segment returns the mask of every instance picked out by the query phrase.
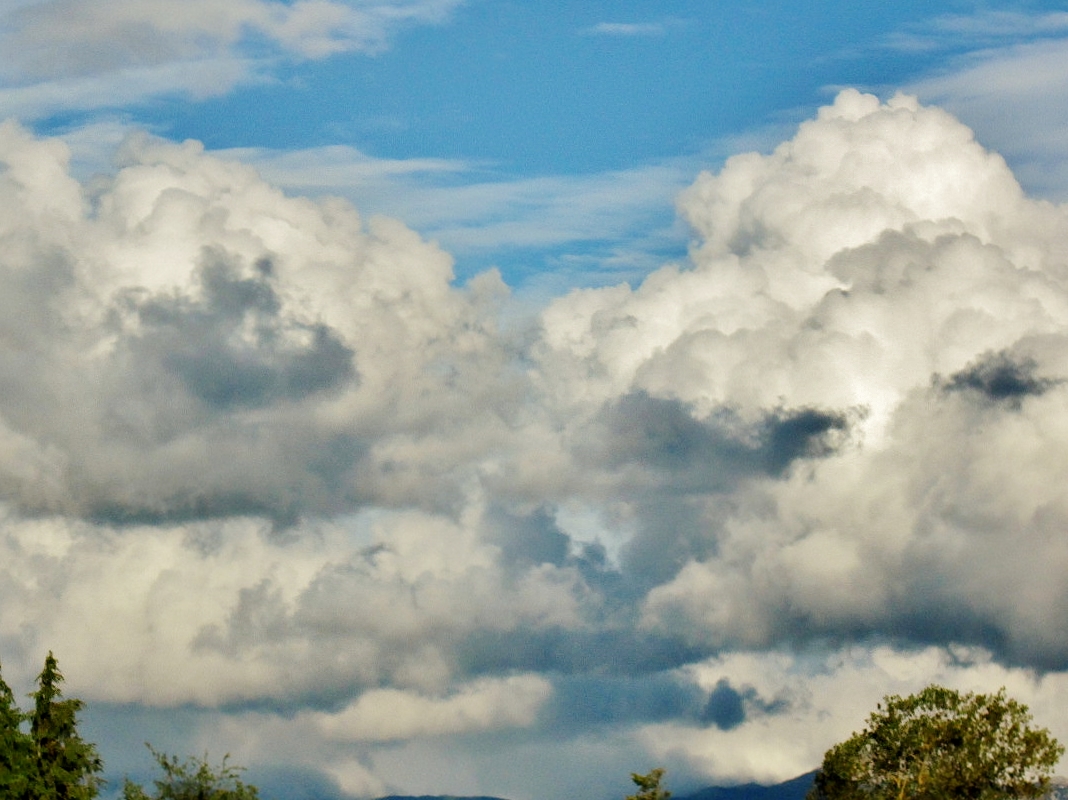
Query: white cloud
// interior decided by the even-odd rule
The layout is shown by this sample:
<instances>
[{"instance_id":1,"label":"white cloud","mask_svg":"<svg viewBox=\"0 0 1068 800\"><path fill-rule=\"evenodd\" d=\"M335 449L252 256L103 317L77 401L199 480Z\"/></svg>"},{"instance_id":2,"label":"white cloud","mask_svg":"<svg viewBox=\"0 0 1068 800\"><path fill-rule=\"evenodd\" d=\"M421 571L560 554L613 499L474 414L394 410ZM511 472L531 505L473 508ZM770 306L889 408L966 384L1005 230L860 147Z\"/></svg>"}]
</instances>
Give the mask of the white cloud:
<instances>
[{"instance_id":1,"label":"white cloud","mask_svg":"<svg viewBox=\"0 0 1068 800\"><path fill-rule=\"evenodd\" d=\"M1020 10L1003 10L981 9L972 14L952 14L937 16L922 27L915 27L908 31L895 33L886 40L891 47L908 51L966 47L973 50L986 46L1003 44L1008 41L1061 36L1068 30L1068 13L1060 12L1030 13Z\"/></svg>"},{"instance_id":2,"label":"white cloud","mask_svg":"<svg viewBox=\"0 0 1068 800\"><path fill-rule=\"evenodd\" d=\"M200 100L225 94L238 85L266 80L263 63L240 58L221 58L208 60L173 62L145 67L129 67L104 75L97 74L52 80L24 85L11 85L0 88L0 117L30 121L56 113L120 109L156 96L178 93Z\"/></svg>"},{"instance_id":3,"label":"white cloud","mask_svg":"<svg viewBox=\"0 0 1068 800\"><path fill-rule=\"evenodd\" d=\"M609 759L583 766L583 753L662 758L682 776L783 777L805 768L883 692L936 679L989 691L1001 684L1043 708L1042 721L1063 732L1063 677L1068 664L1065 461L1068 450L1068 208L1027 197L1003 161L949 114L900 95L887 102L849 90L769 155L744 154L697 178L678 203L694 234L690 262L658 268L640 285L576 290L545 307L536 330L501 331L508 290L492 272L456 289L450 256L395 219L363 219L345 200L287 197L248 166L141 134L122 145L115 173L84 184L72 177L62 141L38 139L12 123L0 128L0 410L0 632L6 677L28 685L43 651L56 650L75 696L101 703L196 707L200 741L255 764L279 762L325 772L353 792L406 786L402 762L417 753L458 786L491 793L490 776L523 796L540 797L538 776L502 776L487 753L527 767L559 754L579 777L553 776L555 789L578 789L620 766ZM460 222L509 197L538 198L556 186L476 192ZM603 205L622 184L626 209L642 180L617 176L577 192ZM723 679L738 697L733 722L704 709ZM349 151L325 154L375 172L451 168L452 164L363 164ZM617 702L623 681L630 687L646 706Z\"/></svg>"},{"instance_id":4,"label":"white cloud","mask_svg":"<svg viewBox=\"0 0 1068 800\"><path fill-rule=\"evenodd\" d=\"M4 65L7 73L39 79L110 72L120 66L159 64L220 55L240 47L252 36L261 36L276 47L301 57L316 58L342 51L373 51L382 47L396 24L438 22L458 4L458 0L389 0L356 4L326 0L301 0L293 4L262 0L238 0L225 3L190 0L178 8L161 0L138 0L131 2L67 0L28 4L7 12L2 18L4 39L14 57Z\"/></svg>"},{"instance_id":5,"label":"white cloud","mask_svg":"<svg viewBox=\"0 0 1068 800\"><path fill-rule=\"evenodd\" d=\"M544 678L534 674L498 679L487 679L475 682L443 698L428 697L396 689L373 690L362 695L353 703L336 714L317 714L312 721L328 739L347 741L394 741L420 737L493 730L501 728L529 726L534 722L538 711L552 692L551 684Z\"/></svg>"},{"instance_id":6,"label":"white cloud","mask_svg":"<svg viewBox=\"0 0 1068 800\"><path fill-rule=\"evenodd\" d=\"M65 0L58 2L34 2L0 10L0 45L8 55L0 69L0 115L33 120L61 111L87 111L118 108L159 96L179 94L198 99L224 94L237 86L268 80L278 58L317 59L341 52L376 52L384 49L398 26L441 22L462 0L388 0L356 4L334 0L301 0L293 4L264 0L233 0L224 3L194 0L176 6L163 0L112 1Z\"/></svg>"},{"instance_id":7,"label":"white cloud","mask_svg":"<svg viewBox=\"0 0 1068 800\"><path fill-rule=\"evenodd\" d=\"M619 37L638 37L661 36L667 32L668 24L661 22L631 23L612 22L601 22L586 30L588 34Z\"/></svg>"},{"instance_id":8,"label":"white cloud","mask_svg":"<svg viewBox=\"0 0 1068 800\"><path fill-rule=\"evenodd\" d=\"M887 694L909 695L934 682L962 691L993 692L1004 685L1011 696L1030 706L1038 724L1052 727L1052 733L1063 741L1068 727L1056 711L1068 689L1068 679L1063 673L1042 678L1027 670L1002 667L990 661L989 654L977 650L928 648L912 652L883 647L842 649L819 661L785 654L737 653L704 662L691 668L695 679L710 692L720 680L752 690L758 697L780 701L781 709L770 715L754 714L737 728L697 727L673 723L646 726L640 733L655 758L681 760L710 780L758 781L772 783L788 780L814 768L828 748L859 730L878 702Z\"/></svg>"},{"instance_id":9,"label":"white cloud","mask_svg":"<svg viewBox=\"0 0 1068 800\"><path fill-rule=\"evenodd\" d=\"M298 151L280 151L239 149L218 151L217 156L236 159L254 166L268 181L296 192L316 194L327 192L342 194L362 208L371 207L400 218L455 253L509 247L543 246L578 240L596 240L620 237L645 218L661 213L687 181L697 162L695 157L590 175L491 179L493 166L440 159L376 159L348 147L335 146Z\"/></svg>"},{"instance_id":10,"label":"white cloud","mask_svg":"<svg viewBox=\"0 0 1068 800\"><path fill-rule=\"evenodd\" d=\"M1056 200L1064 200L1066 154L1062 132L1068 121L1068 81L1061 66L1068 55L1068 42L1061 37L983 50L958 62L952 70L917 81L907 88L926 101L942 105L983 133L984 144L1004 154L1014 166L1022 182L1033 191Z\"/></svg>"},{"instance_id":11,"label":"white cloud","mask_svg":"<svg viewBox=\"0 0 1068 800\"><path fill-rule=\"evenodd\" d=\"M945 113L901 96L882 106L872 97L846 92L770 156L746 155L730 160L718 175L703 174L679 203L700 236L689 271L669 266L649 276L641 287L577 291L546 308L540 363L551 392L569 407L577 429L589 415L606 421L593 440L579 439L590 464L614 467L609 495L628 496L638 531L630 545L636 568L674 575L649 593L645 609L648 631L675 630L709 647L769 645L809 628L822 634L912 628L921 639L930 624L944 636L982 636L985 623L997 627L996 642L1015 658L1058 665L1066 654L1054 641L1064 633L1060 615L1044 616L1041 602L1017 606L1012 586L1028 581L1058 606L1063 589L1059 556L1046 528L1068 512L1052 485L1034 478L1030 470L1058 461L1068 306L1063 266L1065 209L1025 199L1004 162L975 143L969 131ZM767 426L790 425L787 409L807 409L807 429L829 435L837 410L854 441L827 445L836 455L794 470L772 485L742 479L749 469L773 469L761 451L777 439ZM695 492L682 522L658 493L688 491ZM996 375L1008 381L1010 395L997 395Z\"/></svg>"}]
</instances>

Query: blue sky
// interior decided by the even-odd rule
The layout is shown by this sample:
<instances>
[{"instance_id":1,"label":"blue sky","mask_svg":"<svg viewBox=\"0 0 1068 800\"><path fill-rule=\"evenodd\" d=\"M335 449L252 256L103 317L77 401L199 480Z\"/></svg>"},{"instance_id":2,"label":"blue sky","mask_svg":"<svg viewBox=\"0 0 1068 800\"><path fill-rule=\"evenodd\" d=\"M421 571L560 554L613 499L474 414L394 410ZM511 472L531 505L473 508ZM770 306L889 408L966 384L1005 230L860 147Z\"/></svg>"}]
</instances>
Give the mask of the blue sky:
<instances>
[{"instance_id":1,"label":"blue sky","mask_svg":"<svg viewBox=\"0 0 1068 800\"><path fill-rule=\"evenodd\" d=\"M53 649L113 781L150 769L145 739L164 752L230 754L272 798L351 800L394 793L609 800L629 793L628 773L663 765L676 793L717 782L781 781L815 768L826 748L856 729L879 698L939 681L965 690L1010 690L1062 739L1068 736L1068 501L1062 488L1068 461L1068 10L1058 3L509 2L494 0L13 0L0 10L0 324L0 665L20 697Z\"/></svg>"},{"instance_id":2,"label":"blue sky","mask_svg":"<svg viewBox=\"0 0 1068 800\"><path fill-rule=\"evenodd\" d=\"M364 213L389 212L440 241L455 255L461 279L499 265L511 285L549 285L540 294L574 285L633 280L664 260L684 255L687 233L676 221L669 201L700 168L714 168L737 149L769 148L843 85L886 93L904 87L950 107L1012 161L1049 160L1056 142L1021 144L996 116L1004 87L968 83L940 92L937 78L965 74L968 66L1062 35L1065 23L1057 4L900 3L878 9L837 3L586 3L400 3L401 14L379 8L379 27L362 20L319 34L327 43L287 39L284 33L236 27L225 41L196 41L194 34L177 31L173 60L134 40L103 62L95 56L128 33L102 25L84 44L83 58L45 68L36 62L10 82L18 100L5 103L45 134L109 123L112 140L130 127L144 127L170 139L196 139L212 150L260 150L256 162L268 177L300 193L337 192L351 198ZM359 164L358 177L329 178L339 162ZM1033 168L1036 191L1059 197L1056 186L1041 183L1041 166ZM1042 126L1051 131L1062 117L1053 114ZM284 174L270 167L288 155ZM47 76L48 91L33 82Z\"/></svg>"}]
</instances>

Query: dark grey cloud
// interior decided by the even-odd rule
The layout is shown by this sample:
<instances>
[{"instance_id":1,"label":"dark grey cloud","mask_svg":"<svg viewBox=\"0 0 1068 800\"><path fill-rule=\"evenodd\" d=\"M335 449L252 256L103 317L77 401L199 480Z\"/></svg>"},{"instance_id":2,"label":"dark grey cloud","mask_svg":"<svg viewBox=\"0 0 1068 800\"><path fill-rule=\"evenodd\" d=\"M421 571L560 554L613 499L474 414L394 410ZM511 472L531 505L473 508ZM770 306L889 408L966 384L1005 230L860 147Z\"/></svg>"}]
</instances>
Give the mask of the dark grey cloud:
<instances>
[{"instance_id":1,"label":"dark grey cloud","mask_svg":"<svg viewBox=\"0 0 1068 800\"><path fill-rule=\"evenodd\" d=\"M137 331L122 343L130 358L129 368L139 374L175 378L182 389L201 402L221 410L237 407L260 407L279 401L295 401L357 380L353 352L332 329L320 323L304 323L284 318L281 301L271 282L273 266L268 259L260 260L243 276L241 266L223 252L206 251L197 274L198 284L190 294L144 296L138 292L127 292L122 301L124 313L137 317Z\"/></svg>"},{"instance_id":2,"label":"dark grey cloud","mask_svg":"<svg viewBox=\"0 0 1068 800\"><path fill-rule=\"evenodd\" d=\"M511 513L502 509L495 511L488 521L490 527L498 532L495 540L501 548L503 560L521 570L542 564L564 565L568 560L570 553L570 538L559 529L551 509L542 506L527 514Z\"/></svg>"},{"instance_id":3,"label":"dark grey cloud","mask_svg":"<svg viewBox=\"0 0 1068 800\"><path fill-rule=\"evenodd\" d=\"M638 390L607 404L584 434L576 456L580 481L592 474L591 483L606 483L625 498L632 515L633 533L621 553L627 578L642 592L668 580L690 562L716 556L720 529L730 515L732 493L753 481L785 479L798 464L828 458L848 445L855 414L809 408L764 410L745 418L734 409L722 408L700 419L691 406L677 399L657 397Z\"/></svg>"},{"instance_id":4,"label":"dark grey cloud","mask_svg":"<svg viewBox=\"0 0 1068 800\"><path fill-rule=\"evenodd\" d=\"M662 636L655 633L641 632L628 628L589 631L560 629L544 630L519 628L498 632L481 630L471 634L456 647L457 662L463 673L473 675L517 671L530 671L579 675L588 673L627 676L636 676L672 669L697 660L707 654L707 648L695 646L676 636Z\"/></svg>"},{"instance_id":5,"label":"dark grey cloud","mask_svg":"<svg viewBox=\"0 0 1068 800\"><path fill-rule=\"evenodd\" d=\"M700 715L701 722L727 732L740 726L753 716L763 716L784 712L791 706L787 700L780 698L769 701L762 698L757 690L751 686L744 686L740 689L734 688L728 679L724 678L718 681L709 695Z\"/></svg>"},{"instance_id":6,"label":"dark grey cloud","mask_svg":"<svg viewBox=\"0 0 1068 800\"><path fill-rule=\"evenodd\" d=\"M690 406L678 399L658 397L638 390L609 403L599 417L592 447L584 446L579 459L598 458L606 468L625 472L629 469L661 475L665 490L673 493L726 491L749 476L780 477L798 460L831 456L845 443L851 425L847 414L810 408L763 411L756 421L749 421L730 408L723 408L700 420Z\"/></svg>"},{"instance_id":7,"label":"dark grey cloud","mask_svg":"<svg viewBox=\"0 0 1068 800\"><path fill-rule=\"evenodd\" d=\"M564 731L580 730L592 725L622 725L638 722L651 723L675 720L690 721L701 715L703 692L694 684L684 681L678 673L655 672L638 676L613 676L594 672L571 676L560 676L554 682L554 694L549 707L542 711L541 724Z\"/></svg>"},{"instance_id":8,"label":"dark grey cloud","mask_svg":"<svg viewBox=\"0 0 1068 800\"><path fill-rule=\"evenodd\" d=\"M1027 397L1040 396L1063 381L1038 376L1039 366L1033 358L1014 356L1011 352L1003 351L995 353L987 353L943 382L943 389L948 392L969 392L989 402L1002 404L1018 410Z\"/></svg>"}]
</instances>

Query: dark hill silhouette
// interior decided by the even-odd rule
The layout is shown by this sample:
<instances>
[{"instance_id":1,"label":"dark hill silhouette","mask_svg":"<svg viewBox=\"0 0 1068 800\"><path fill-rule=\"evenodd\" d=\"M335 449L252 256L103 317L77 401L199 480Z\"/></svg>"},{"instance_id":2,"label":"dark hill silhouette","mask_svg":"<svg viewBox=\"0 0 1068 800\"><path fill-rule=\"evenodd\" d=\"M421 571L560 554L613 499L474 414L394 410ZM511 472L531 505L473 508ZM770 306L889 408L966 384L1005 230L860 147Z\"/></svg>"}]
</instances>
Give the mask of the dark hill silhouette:
<instances>
[{"instance_id":1,"label":"dark hill silhouette","mask_svg":"<svg viewBox=\"0 0 1068 800\"><path fill-rule=\"evenodd\" d=\"M815 772L811 772L785 782L769 786L752 783L730 786L712 786L687 794L673 795L672 800L803 800L814 780ZM500 798L482 796L474 797L461 797L448 795L418 796L410 796L390 795L376 800L504 800Z\"/></svg>"},{"instance_id":2,"label":"dark hill silhouette","mask_svg":"<svg viewBox=\"0 0 1068 800\"><path fill-rule=\"evenodd\" d=\"M816 773L813 771L782 783L768 786L752 783L730 786L716 786L708 787L686 795L678 795L672 800L803 800L811 787Z\"/></svg>"}]
</instances>

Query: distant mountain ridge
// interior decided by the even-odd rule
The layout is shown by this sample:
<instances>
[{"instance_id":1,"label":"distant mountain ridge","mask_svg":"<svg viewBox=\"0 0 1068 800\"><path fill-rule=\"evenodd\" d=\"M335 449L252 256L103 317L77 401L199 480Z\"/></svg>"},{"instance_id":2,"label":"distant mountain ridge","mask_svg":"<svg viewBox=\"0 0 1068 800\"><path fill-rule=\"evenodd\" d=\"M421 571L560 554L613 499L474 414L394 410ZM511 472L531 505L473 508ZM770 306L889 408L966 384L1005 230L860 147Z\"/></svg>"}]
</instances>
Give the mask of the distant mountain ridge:
<instances>
[{"instance_id":1,"label":"distant mountain ridge","mask_svg":"<svg viewBox=\"0 0 1068 800\"><path fill-rule=\"evenodd\" d=\"M419 795L415 796L403 795L389 795L375 799L378 800L507 800L506 798L502 798L490 796L466 796L444 795Z\"/></svg>"},{"instance_id":2,"label":"distant mountain ridge","mask_svg":"<svg viewBox=\"0 0 1068 800\"><path fill-rule=\"evenodd\" d=\"M803 800L813 784L817 772L813 771L779 784L767 785L752 783L730 786L711 786L686 795L672 796L674 800Z\"/></svg>"},{"instance_id":3,"label":"distant mountain ridge","mask_svg":"<svg viewBox=\"0 0 1068 800\"><path fill-rule=\"evenodd\" d=\"M490 796L466 796L444 795L390 795L376 798L376 800L507 800L506 798L502 798Z\"/></svg>"},{"instance_id":4,"label":"distant mountain ridge","mask_svg":"<svg viewBox=\"0 0 1068 800\"><path fill-rule=\"evenodd\" d=\"M803 800L813 784L816 770L781 783L772 785L751 783L728 786L711 786L686 794L672 795L672 800ZM389 795L375 800L507 800L504 798L485 796L423 795L417 796ZM1068 779L1058 777L1053 779L1049 792L1044 796L1044 800L1068 800Z\"/></svg>"},{"instance_id":5,"label":"distant mountain ridge","mask_svg":"<svg viewBox=\"0 0 1068 800\"><path fill-rule=\"evenodd\" d=\"M672 795L672 800L803 800L812 784L816 773L814 771L773 786L752 783L730 786L710 786L685 795ZM506 800L503 798L480 796L424 795L417 796L389 795L376 800Z\"/></svg>"},{"instance_id":6,"label":"distant mountain ridge","mask_svg":"<svg viewBox=\"0 0 1068 800\"><path fill-rule=\"evenodd\" d=\"M769 786L757 783L745 783L734 786L711 786L693 791L687 795L672 795L672 800L804 800L816 777L816 770L789 780ZM506 800L505 798L480 796L468 797L459 797L455 795L390 795L376 800ZM1063 778L1055 778L1049 792L1046 796L1046 800L1068 800L1068 781Z\"/></svg>"}]
</instances>

